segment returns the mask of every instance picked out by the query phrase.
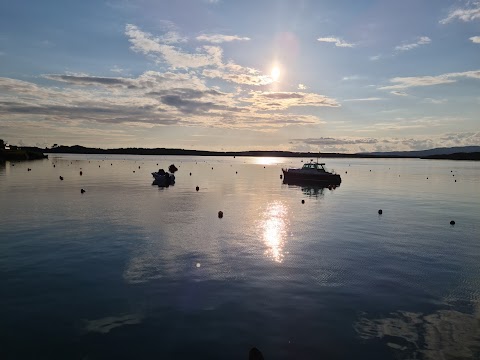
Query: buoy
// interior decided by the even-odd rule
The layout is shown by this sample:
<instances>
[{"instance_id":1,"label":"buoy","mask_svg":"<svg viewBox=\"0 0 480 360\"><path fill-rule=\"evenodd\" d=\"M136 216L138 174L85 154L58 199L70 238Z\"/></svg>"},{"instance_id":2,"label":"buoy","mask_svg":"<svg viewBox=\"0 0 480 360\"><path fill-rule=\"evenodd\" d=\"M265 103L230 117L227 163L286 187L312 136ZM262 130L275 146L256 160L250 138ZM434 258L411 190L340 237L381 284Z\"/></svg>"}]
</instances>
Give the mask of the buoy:
<instances>
[{"instance_id":1,"label":"buoy","mask_svg":"<svg viewBox=\"0 0 480 360\"><path fill-rule=\"evenodd\" d=\"M453 174L452 176L454 177L456 175Z\"/></svg>"},{"instance_id":2,"label":"buoy","mask_svg":"<svg viewBox=\"0 0 480 360\"><path fill-rule=\"evenodd\" d=\"M65 179L61 176L59 176L59 179L61 180Z\"/></svg>"},{"instance_id":3,"label":"buoy","mask_svg":"<svg viewBox=\"0 0 480 360\"><path fill-rule=\"evenodd\" d=\"M199 189L199 186L196 186L196 190L198 193Z\"/></svg>"},{"instance_id":4,"label":"buoy","mask_svg":"<svg viewBox=\"0 0 480 360\"><path fill-rule=\"evenodd\" d=\"M190 173L190 177L192 175L191 171Z\"/></svg>"},{"instance_id":5,"label":"buoy","mask_svg":"<svg viewBox=\"0 0 480 360\"><path fill-rule=\"evenodd\" d=\"M213 171L213 166L212 169Z\"/></svg>"},{"instance_id":6,"label":"buoy","mask_svg":"<svg viewBox=\"0 0 480 360\"><path fill-rule=\"evenodd\" d=\"M266 168L265 165L264 168Z\"/></svg>"},{"instance_id":7,"label":"buoy","mask_svg":"<svg viewBox=\"0 0 480 360\"><path fill-rule=\"evenodd\" d=\"M99 169L101 167L99 164Z\"/></svg>"},{"instance_id":8,"label":"buoy","mask_svg":"<svg viewBox=\"0 0 480 360\"><path fill-rule=\"evenodd\" d=\"M452 169L451 172L453 172Z\"/></svg>"},{"instance_id":9,"label":"buoy","mask_svg":"<svg viewBox=\"0 0 480 360\"><path fill-rule=\"evenodd\" d=\"M371 173L371 170L370 171Z\"/></svg>"},{"instance_id":10,"label":"buoy","mask_svg":"<svg viewBox=\"0 0 480 360\"><path fill-rule=\"evenodd\" d=\"M457 180L454 181L457 182Z\"/></svg>"},{"instance_id":11,"label":"buoy","mask_svg":"<svg viewBox=\"0 0 480 360\"><path fill-rule=\"evenodd\" d=\"M138 168L140 169L140 165Z\"/></svg>"},{"instance_id":12,"label":"buoy","mask_svg":"<svg viewBox=\"0 0 480 360\"><path fill-rule=\"evenodd\" d=\"M53 166L54 167L56 167L55 163Z\"/></svg>"},{"instance_id":13,"label":"buoy","mask_svg":"<svg viewBox=\"0 0 480 360\"><path fill-rule=\"evenodd\" d=\"M428 176L426 179L428 180Z\"/></svg>"},{"instance_id":14,"label":"buoy","mask_svg":"<svg viewBox=\"0 0 480 360\"><path fill-rule=\"evenodd\" d=\"M455 225L455 221L451 220L450 223L450 225Z\"/></svg>"},{"instance_id":15,"label":"buoy","mask_svg":"<svg viewBox=\"0 0 480 360\"><path fill-rule=\"evenodd\" d=\"M83 174L82 170L81 172L80 170L80 176L84 175Z\"/></svg>"},{"instance_id":16,"label":"buoy","mask_svg":"<svg viewBox=\"0 0 480 360\"><path fill-rule=\"evenodd\" d=\"M344 173L347 174L347 171Z\"/></svg>"},{"instance_id":17,"label":"buoy","mask_svg":"<svg viewBox=\"0 0 480 360\"><path fill-rule=\"evenodd\" d=\"M111 163L111 166L113 166L113 163Z\"/></svg>"},{"instance_id":18,"label":"buoy","mask_svg":"<svg viewBox=\"0 0 480 360\"><path fill-rule=\"evenodd\" d=\"M284 178L282 177L284 176L280 175L280 179Z\"/></svg>"},{"instance_id":19,"label":"buoy","mask_svg":"<svg viewBox=\"0 0 480 360\"><path fill-rule=\"evenodd\" d=\"M301 202L303 204L305 204L305 200L302 199Z\"/></svg>"},{"instance_id":20,"label":"buoy","mask_svg":"<svg viewBox=\"0 0 480 360\"><path fill-rule=\"evenodd\" d=\"M378 212L379 215L382 215L383 213L382 209L379 209Z\"/></svg>"},{"instance_id":21,"label":"buoy","mask_svg":"<svg viewBox=\"0 0 480 360\"><path fill-rule=\"evenodd\" d=\"M133 173L135 173L135 170L133 170Z\"/></svg>"},{"instance_id":22,"label":"buoy","mask_svg":"<svg viewBox=\"0 0 480 360\"><path fill-rule=\"evenodd\" d=\"M156 165L158 166L158 162Z\"/></svg>"},{"instance_id":23,"label":"buoy","mask_svg":"<svg viewBox=\"0 0 480 360\"><path fill-rule=\"evenodd\" d=\"M218 213L218 217L221 218L223 218L223 211L219 211Z\"/></svg>"},{"instance_id":24,"label":"buoy","mask_svg":"<svg viewBox=\"0 0 480 360\"><path fill-rule=\"evenodd\" d=\"M236 171L236 174L238 174L238 171Z\"/></svg>"},{"instance_id":25,"label":"buoy","mask_svg":"<svg viewBox=\"0 0 480 360\"><path fill-rule=\"evenodd\" d=\"M85 191L84 189L81 189L81 192L82 194L86 192Z\"/></svg>"}]
</instances>

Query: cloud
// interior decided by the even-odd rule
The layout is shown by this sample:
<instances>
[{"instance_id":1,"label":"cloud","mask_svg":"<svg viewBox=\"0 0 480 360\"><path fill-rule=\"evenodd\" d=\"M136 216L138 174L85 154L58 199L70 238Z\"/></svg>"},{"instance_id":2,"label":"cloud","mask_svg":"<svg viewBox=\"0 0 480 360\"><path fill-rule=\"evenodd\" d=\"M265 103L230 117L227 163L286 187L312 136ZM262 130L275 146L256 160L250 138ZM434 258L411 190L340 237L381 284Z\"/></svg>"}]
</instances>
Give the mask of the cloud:
<instances>
[{"instance_id":1,"label":"cloud","mask_svg":"<svg viewBox=\"0 0 480 360\"><path fill-rule=\"evenodd\" d=\"M448 101L447 99L439 99L428 98L424 99L424 102L432 104L442 104Z\"/></svg>"},{"instance_id":2,"label":"cloud","mask_svg":"<svg viewBox=\"0 0 480 360\"><path fill-rule=\"evenodd\" d=\"M200 41L214 43L219 43L237 41L248 41L251 39L248 37L242 37L235 35L231 35L213 34L209 35L205 34L203 34L196 37L197 40Z\"/></svg>"},{"instance_id":3,"label":"cloud","mask_svg":"<svg viewBox=\"0 0 480 360\"><path fill-rule=\"evenodd\" d=\"M196 68L217 65L221 65L221 60L223 53L221 48L213 46L204 46L197 49L195 53L188 53L170 44L184 40L172 33L167 33L167 36L161 37L155 37L151 34L140 30L137 26L130 24L126 25L125 33L129 39L133 51L142 53L148 55L152 55L158 61L164 61L169 64L172 68Z\"/></svg>"},{"instance_id":4,"label":"cloud","mask_svg":"<svg viewBox=\"0 0 480 360\"><path fill-rule=\"evenodd\" d=\"M251 91L248 98L243 98L242 101L253 103L253 106L262 110L277 110L286 109L292 107L310 106L317 107L339 107L340 105L336 100L319 94L299 92L271 92Z\"/></svg>"},{"instance_id":5,"label":"cloud","mask_svg":"<svg viewBox=\"0 0 480 360\"><path fill-rule=\"evenodd\" d=\"M382 59L382 55L379 54L379 55L370 56L369 59L372 61L378 61L381 57Z\"/></svg>"},{"instance_id":6,"label":"cloud","mask_svg":"<svg viewBox=\"0 0 480 360\"><path fill-rule=\"evenodd\" d=\"M469 22L475 20L480 20L480 2L474 1L470 3L469 8L459 9L452 10L447 16L447 17L439 21L442 24L446 24L458 19L464 22Z\"/></svg>"},{"instance_id":7,"label":"cloud","mask_svg":"<svg viewBox=\"0 0 480 360\"><path fill-rule=\"evenodd\" d=\"M298 89L301 90L306 90L307 88L307 86L303 84L299 83L301 84L298 84Z\"/></svg>"},{"instance_id":8,"label":"cloud","mask_svg":"<svg viewBox=\"0 0 480 360\"><path fill-rule=\"evenodd\" d=\"M125 69L123 69L116 65L114 65L110 70L111 72L118 73L120 74L125 72Z\"/></svg>"},{"instance_id":9,"label":"cloud","mask_svg":"<svg viewBox=\"0 0 480 360\"><path fill-rule=\"evenodd\" d=\"M474 36L472 37L468 38L474 43L480 44L480 36Z\"/></svg>"},{"instance_id":10,"label":"cloud","mask_svg":"<svg viewBox=\"0 0 480 360\"><path fill-rule=\"evenodd\" d=\"M323 137L318 138L295 139L292 141L298 142L302 142L306 144L313 145L318 145L322 146L326 145L330 146L331 145L342 145L365 144L376 144L379 140L372 138L339 138Z\"/></svg>"},{"instance_id":11,"label":"cloud","mask_svg":"<svg viewBox=\"0 0 480 360\"><path fill-rule=\"evenodd\" d=\"M342 81L353 81L362 79L363 77L359 75L353 75L349 76L344 76L342 79Z\"/></svg>"},{"instance_id":12,"label":"cloud","mask_svg":"<svg viewBox=\"0 0 480 360\"><path fill-rule=\"evenodd\" d=\"M397 96L410 96L406 93L401 91L391 91L390 93Z\"/></svg>"},{"instance_id":13,"label":"cloud","mask_svg":"<svg viewBox=\"0 0 480 360\"><path fill-rule=\"evenodd\" d=\"M474 70L476 71L471 71L451 73L444 74L436 76L428 76L406 77L398 77L390 79L390 83L395 84L381 87L379 89L387 90L402 89L413 87L430 86L444 84L454 83L460 78L476 79L480 79L480 70Z\"/></svg>"},{"instance_id":14,"label":"cloud","mask_svg":"<svg viewBox=\"0 0 480 360\"><path fill-rule=\"evenodd\" d=\"M346 99L342 101L353 102L357 102L374 101L379 101L384 100L384 98L374 97L369 97L367 98Z\"/></svg>"},{"instance_id":15,"label":"cloud","mask_svg":"<svg viewBox=\"0 0 480 360\"><path fill-rule=\"evenodd\" d=\"M400 45L395 47L395 50L398 51L408 51L416 48L422 45L430 44L431 43L431 39L429 37L425 36L420 36L417 41L413 43L409 43Z\"/></svg>"},{"instance_id":16,"label":"cloud","mask_svg":"<svg viewBox=\"0 0 480 360\"><path fill-rule=\"evenodd\" d=\"M336 47L342 47L351 48L355 46L355 44L351 43L349 43L340 38L332 36L328 36L330 37L321 37L316 40L320 42L334 43Z\"/></svg>"}]
</instances>

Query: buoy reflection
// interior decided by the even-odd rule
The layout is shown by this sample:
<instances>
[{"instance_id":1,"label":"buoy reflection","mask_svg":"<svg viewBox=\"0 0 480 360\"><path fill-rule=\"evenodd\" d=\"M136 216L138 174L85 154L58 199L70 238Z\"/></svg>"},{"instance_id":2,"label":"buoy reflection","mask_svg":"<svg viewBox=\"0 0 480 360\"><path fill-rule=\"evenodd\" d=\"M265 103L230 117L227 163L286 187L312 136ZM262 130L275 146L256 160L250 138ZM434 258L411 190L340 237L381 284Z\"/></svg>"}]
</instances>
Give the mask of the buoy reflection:
<instances>
[{"instance_id":1,"label":"buoy reflection","mask_svg":"<svg viewBox=\"0 0 480 360\"><path fill-rule=\"evenodd\" d=\"M262 223L264 241L267 247L266 255L277 262L282 262L284 258L283 250L288 228L288 208L282 203L277 201L269 204L266 210L264 219Z\"/></svg>"}]
</instances>

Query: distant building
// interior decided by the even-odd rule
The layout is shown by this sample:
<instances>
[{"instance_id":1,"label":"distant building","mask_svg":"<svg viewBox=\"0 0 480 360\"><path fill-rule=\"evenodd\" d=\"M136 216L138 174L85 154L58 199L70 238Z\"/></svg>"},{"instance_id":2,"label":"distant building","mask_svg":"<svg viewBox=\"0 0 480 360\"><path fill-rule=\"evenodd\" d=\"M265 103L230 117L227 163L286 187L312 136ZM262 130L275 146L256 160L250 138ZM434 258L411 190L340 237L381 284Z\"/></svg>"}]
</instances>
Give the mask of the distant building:
<instances>
[{"instance_id":1,"label":"distant building","mask_svg":"<svg viewBox=\"0 0 480 360\"><path fill-rule=\"evenodd\" d=\"M4 147L5 150L10 150L10 148L9 144L5 144Z\"/></svg>"}]
</instances>

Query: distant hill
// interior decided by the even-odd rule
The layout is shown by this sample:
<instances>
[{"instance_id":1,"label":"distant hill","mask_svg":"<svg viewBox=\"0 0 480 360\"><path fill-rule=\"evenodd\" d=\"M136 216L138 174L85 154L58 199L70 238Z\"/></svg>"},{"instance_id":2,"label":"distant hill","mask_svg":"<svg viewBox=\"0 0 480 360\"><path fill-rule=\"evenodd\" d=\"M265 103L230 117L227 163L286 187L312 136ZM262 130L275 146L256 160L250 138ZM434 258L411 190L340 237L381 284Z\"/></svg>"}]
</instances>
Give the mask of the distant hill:
<instances>
[{"instance_id":1,"label":"distant hill","mask_svg":"<svg viewBox=\"0 0 480 360\"><path fill-rule=\"evenodd\" d=\"M468 153L456 153L444 155L433 155L425 157L422 157L422 159L437 159L458 160L471 160L480 161L480 152L472 152Z\"/></svg>"},{"instance_id":2,"label":"distant hill","mask_svg":"<svg viewBox=\"0 0 480 360\"><path fill-rule=\"evenodd\" d=\"M416 158L421 157L423 158L435 155L449 155L457 153L469 153L480 152L480 146L465 146L461 147L436 148L433 149L413 151L387 152L382 152L360 153L363 154L368 154L378 156L389 156L412 157Z\"/></svg>"}]
</instances>

